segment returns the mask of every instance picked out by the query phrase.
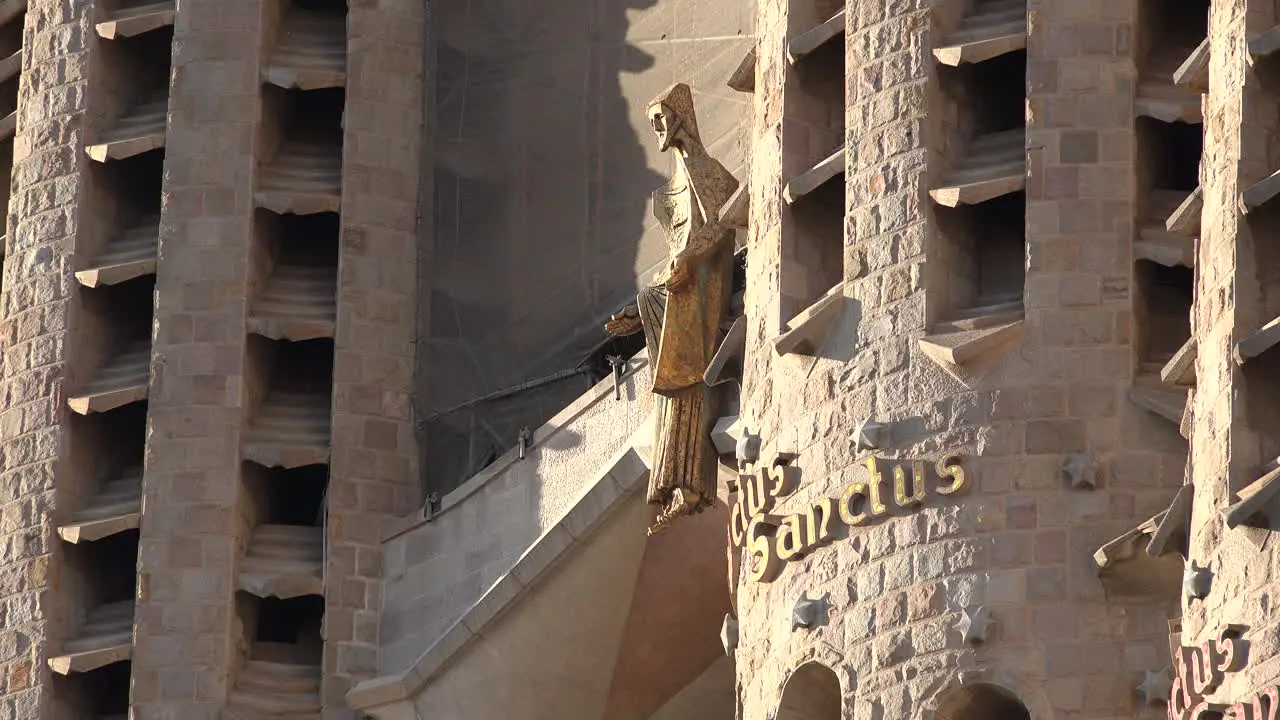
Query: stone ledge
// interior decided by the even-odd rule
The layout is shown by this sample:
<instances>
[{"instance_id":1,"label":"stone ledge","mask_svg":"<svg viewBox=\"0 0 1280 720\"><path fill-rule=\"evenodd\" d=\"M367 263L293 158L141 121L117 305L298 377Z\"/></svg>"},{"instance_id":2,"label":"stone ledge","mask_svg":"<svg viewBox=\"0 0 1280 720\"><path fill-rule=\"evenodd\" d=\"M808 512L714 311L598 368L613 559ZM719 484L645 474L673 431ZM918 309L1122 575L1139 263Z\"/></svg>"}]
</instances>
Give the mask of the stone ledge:
<instances>
[{"instance_id":1,"label":"stone ledge","mask_svg":"<svg viewBox=\"0 0 1280 720\"><path fill-rule=\"evenodd\" d=\"M1165 384L1185 386L1192 386L1196 384L1195 361L1198 355L1198 348L1196 340L1193 336L1186 341L1183 345L1163 367L1160 372L1160 379Z\"/></svg>"},{"instance_id":2,"label":"stone ledge","mask_svg":"<svg viewBox=\"0 0 1280 720\"><path fill-rule=\"evenodd\" d=\"M813 52L832 39L845 33L846 17L846 9L841 9L829 19L791 39L787 46L787 53L789 61L794 64Z\"/></svg>"},{"instance_id":3,"label":"stone ledge","mask_svg":"<svg viewBox=\"0 0 1280 720\"><path fill-rule=\"evenodd\" d=\"M793 204L834 178L845 173L845 147L840 147L831 154L817 163L810 169L796 176L786 184L783 193L783 199L789 205Z\"/></svg>"},{"instance_id":4,"label":"stone ledge","mask_svg":"<svg viewBox=\"0 0 1280 720\"><path fill-rule=\"evenodd\" d=\"M1260 515L1264 515L1280 493L1280 465L1269 469L1264 475L1235 494L1241 499L1222 511L1224 521L1228 528L1233 529L1242 525L1249 525Z\"/></svg>"},{"instance_id":5,"label":"stone ledge","mask_svg":"<svg viewBox=\"0 0 1280 720\"><path fill-rule=\"evenodd\" d=\"M1025 7L1016 7L1016 14L1011 18L1005 8L983 8L979 6L976 12L964 18L960 28L943 42L940 47L934 48L933 55L940 64L951 66L978 63L1015 51L1025 49L1027 41L1027 20Z\"/></svg>"},{"instance_id":6,"label":"stone ledge","mask_svg":"<svg viewBox=\"0 0 1280 720\"><path fill-rule=\"evenodd\" d=\"M1201 222L1201 214L1203 206L1203 191L1202 186L1198 186L1184 198L1166 219L1164 228L1169 232L1193 238L1199 234Z\"/></svg>"},{"instance_id":7,"label":"stone ledge","mask_svg":"<svg viewBox=\"0 0 1280 720\"><path fill-rule=\"evenodd\" d=\"M757 60L756 50L754 45L747 53L732 74L726 84L730 88L739 92L748 93L755 93L755 75Z\"/></svg>"},{"instance_id":8,"label":"stone ledge","mask_svg":"<svg viewBox=\"0 0 1280 720\"><path fill-rule=\"evenodd\" d=\"M1247 45L1250 56L1255 59L1260 59L1271 55L1280 49L1280 24L1248 39Z\"/></svg>"},{"instance_id":9,"label":"stone ledge","mask_svg":"<svg viewBox=\"0 0 1280 720\"><path fill-rule=\"evenodd\" d=\"M131 37L174 24L176 12L176 3L169 0L162 2L136 5L119 9L103 21L96 24L95 29L99 36L109 40L127 37Z\"/></svg>"},{"instance_id":10,"label":"stone ledge","mask_svg":"<svg viewBox=\"0 0 1280 720\"><path fill-rule=\"evenodd\" d=\"M518 448L512 448L496 459L489 465L443 497L436 513L428 518L425 507L415 514L390 520L389 527L382 535L381 542L385 543L437 518L461 504L495 478L519 461ZM588 409L597 403L611 397L613 393L613 382L611 378L606 378L587 391L533 432L526 451L544 444L567 427ZM622 377L623 381L633 377L641 370L648 366L647 347L635 354L626 364Z\"/></svg>"},{"instance_id":11,"label":"stone ledge","mask_svg":"<svg viewBox=\"0 0 1280 720\"><path fill-rule=\"evenodd\" d=\"M821 346L843 309L844 291L844 283L841 282L829 290L818 300L787 323L787 328L773 340L774 351L780 356L791 354L800 355L814 355Z\"/></svg>"},{"instance_id":12,"label":"stone ledge","mask_svg":"<svg viewBox=\"0 0 1280 720\"><path fill-rule=\"evenodd\" d=\"M961 312L956 319L936 324L931 333L919 339L918 343L922 353L944 367L960 366L1001 347L1018 336L1023 326L1025 312L1021 301L972 308Z\"/></svg>"},{"instance_id":13,"label":"stone ledge","mask_svg":"<svg viewBox=\"0 0 1280 720\"><path fill-rule=\"evenodd\" d=\"M1201 92L1207 92L1210 54L1210 45L1209 38L1205 37L1195 49L1191 51L1173 74L1173 81L1176 86Z\"/></svg>"},{"instance_id":14,"label":"stone ledge","mask_svg":"<svg viewBox=\"0 0 1280 720\"><path fill-rule=\"evenodd\" d=\"M497 580L459 619L406 670L360 683L347 693L347 703L352 709L365 710L409 700L434 678L464 649L487 631L490 625L542 579L549 569L588 537L621 503L639 492L648 470L633 443L616 454L591 487L580 497L571 510L527 549L511 569Z\"/></svg>"}]
</instances>

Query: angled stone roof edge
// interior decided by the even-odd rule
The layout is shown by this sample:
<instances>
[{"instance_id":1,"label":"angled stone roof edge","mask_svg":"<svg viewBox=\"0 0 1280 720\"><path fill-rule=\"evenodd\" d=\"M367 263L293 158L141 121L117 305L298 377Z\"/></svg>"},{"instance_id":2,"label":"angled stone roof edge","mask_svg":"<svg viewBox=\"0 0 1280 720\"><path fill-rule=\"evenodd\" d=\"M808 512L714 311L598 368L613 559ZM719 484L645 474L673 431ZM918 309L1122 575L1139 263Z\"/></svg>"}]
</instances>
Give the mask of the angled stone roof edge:
<instances>
[{"instance_id":1,"label":"angled stone roof edge","mask_svg":"<svg viewBox=\"0 0 1280 720\"><path fill-rule=\"evenodd\" d=\"M347 693L346 700L351 709L362 710L404 701L415 695L473 641L482 636L491 623L538 582L545 573L576 544L586 539L612 511L641 488L649 469L633 441L619 451L593 484L564 517L534 542L509 571L501 577L437 640L407 670L359 683Z\"/></svg>"},{"instance_id":2,"label":"angled stone roof edge","mask_svg":"<svg viewBox=\"0 0 1280 720\"><path fill-rule=\"evenodd\" d=\"M425 507L410 515L394 519L380 538L385 543L430 521L458 506L493 479L504 472L519 459L518 448L513 447L443 497L438 512L429 519L424 514ZM544 443L555 434L568 427L571 422L587 410L613 393L612 379L606 377L576 399L534 431L527 449L532 449ZM626 364L622 377L623 382L636 375L649 364L647 348L641 348Z\"/></svg>"}]
</instances>

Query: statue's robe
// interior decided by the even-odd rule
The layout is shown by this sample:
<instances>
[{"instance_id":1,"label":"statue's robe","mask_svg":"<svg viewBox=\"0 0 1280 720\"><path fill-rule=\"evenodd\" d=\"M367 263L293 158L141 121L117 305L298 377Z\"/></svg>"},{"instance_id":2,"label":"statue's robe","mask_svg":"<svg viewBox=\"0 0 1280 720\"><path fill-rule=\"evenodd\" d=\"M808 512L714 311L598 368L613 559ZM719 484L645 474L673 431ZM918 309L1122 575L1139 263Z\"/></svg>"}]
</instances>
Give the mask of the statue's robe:
<instances>
[{"instance_id":1,"label":"statue's robe","mask_svg":"<svg viewBox=\"0 0 1280 720\"><path fill-rule=\"evenodd\" d=\"M739 185L731 174L696 142L690 151L676 152L676 168L670 183L653 193L654 215L665 231L672 257L683 254L689 259L689 281L672 291L658 285L640 291L637 303L651 358L656 421L648 502L667 506L675 489L684 488L699 495L700 503L684 510L691 513L714 501L716 490L715 452L709 435L716 419L714 390L703 383L703 375L718 347L720 326L726 312L731 289L734 231L716 223L717 214Z\"/></svg>"}]
</instances>

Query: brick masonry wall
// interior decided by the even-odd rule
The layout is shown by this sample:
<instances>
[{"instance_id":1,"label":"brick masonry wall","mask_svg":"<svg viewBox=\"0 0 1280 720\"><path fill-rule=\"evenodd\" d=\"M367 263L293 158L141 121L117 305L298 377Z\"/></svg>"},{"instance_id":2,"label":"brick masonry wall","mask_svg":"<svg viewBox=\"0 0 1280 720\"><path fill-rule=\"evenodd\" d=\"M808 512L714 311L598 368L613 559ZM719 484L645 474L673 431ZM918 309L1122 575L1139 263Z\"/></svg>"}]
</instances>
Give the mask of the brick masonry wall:
<instances>
[{"instance_id":1,"label":"brick masonry wall","mask_svg":"<svg viewBox=\"0 0 1280 720\"><path fill-rule=\"evenodd\" d=\"M418 183L422 132L424 4L411 2L381 3L366 1L349 3L348 46L341 227L332 421L332 459L328 500L324 682L324 719L350 718L344 695L356 682L373 677L378 669L378 618L382 605L380 530L388 517L405 515L419 508L417 455L410 397L413 385L416 324Z\"/></svg>"},{"instance_id":2,"label":"brick masonry wall","mask_svg":"<svg viewBox=\"0 0 1280 720\"><path fill-rule=\"evenodd\" d=\"M0 718L69 718L70 709L55 702L51 694L51 674L45 662L47 649L68 631L70 607L59 594L58 570L62 549L55 533L55 480L64 464L66 408L64 402L69 328L71 324L74 238L80 221L77 206L84 163L82 118L92 6L33 0L28 4L22 60L17 130L2 291L0 295L0 344L3 348L0 384L4 402L0 417L0 512L4 542L0 560L0 619Z\"/></svg>"},{"instance_id":3,"label":"brick masonry wall","mask_svg":"<svg viewBox=\"0 0 1280 720\"><path fill-rule=\"evenodd\" d=\"M748 307L750 321L743 415L763 436L764 452L798 452L802 488L773 512L785 514L819 497L839 497L856 464L847 440L864 417L893 423L893 441L878 456L920 457L958 451L968 466L972 485L962 496L868 527L791 564L773 584L742 584L738 602L741 638L736 657L744 719L764 718L777 707L785 677L807 657L832 662L844 685L846 713L858 718L918 717L963 675L1004 685L1019 694L1035 717L1111 719L1159 716L1159 707L1144 709L1134 689L1146 671L1167 665L1165 619L1177 612L1171 603L1106 598L1091 556L1095 549L1165 508L1183 479L1186 448L1173 425L1130 404L1126 397L1134 371L1132 242L1135 207L1133 109L1136 2L1032 1L1029 5L1028 88L1027 275L1025 336L958 379L918 352L916 341L927 329L929 263L938 262L928 196L927 115L940 98L930 76L935 36L927 3L852 4L847 28L848 138L846 257L865 257L865 275L854 278L855 263L846 261L847 295L843 316L818 358L777 356L767 342L776 332L779 171L771 135L781 113L784 0L760 1L760 60L755 113ZM997 623L984 647L965 647L954 627L963 608L989 607ZM832 598L829 622L811 631L790 629L790 610L801 592ZM1061 478L1064 458L1085 451L1100 465L1096 491L1071 490Z\"/></svg>"},{"instance_id":4,"label":"brick masonry wall","mask_svg":"<svg viewBox=\"0 0 1280 720\"><path fill-rule=\"evenodd\" d=\"M215 720L226 698L243 638L233 607L239 529L240 453L245 366L247 260L252 235L254 151L260 88L260 0L183 3L176 17L153 340L153 374L150 397L132 689L133 716L139 720Z\"/></svg>"}]
</instances>

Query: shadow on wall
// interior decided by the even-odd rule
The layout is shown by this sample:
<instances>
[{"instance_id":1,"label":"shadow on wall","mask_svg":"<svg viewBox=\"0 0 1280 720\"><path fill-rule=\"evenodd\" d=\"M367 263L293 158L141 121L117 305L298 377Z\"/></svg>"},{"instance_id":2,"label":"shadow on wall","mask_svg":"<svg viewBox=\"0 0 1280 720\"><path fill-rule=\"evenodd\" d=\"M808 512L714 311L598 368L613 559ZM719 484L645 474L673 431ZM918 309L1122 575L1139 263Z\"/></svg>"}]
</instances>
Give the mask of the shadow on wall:
<instances>
[{"instance_id":1,"label":"shadow on wall","mask_svg":"<svg viewBox=\"0 0 1280 720\"><path fill-rule=\"evenodd\" d=\"M644 115L647 102L676 80L690 83L697 93L699 124L708 149L740 175L744 147L738 131L748 96L738 95L723 85L751 43L752 4L736 0L467 0L441 5L435 12L435 109L428 142L434 149L432 224L424 229L431 256L421 289L431 331L419 351L418 417L427 417L497 391L548 376L559 378L507 399L445 414L427 425L423 446L431 467L430 488L444 493L484 466L484 460L516 445L520 427L536 428L600 377L591 373L568 374L607 339L600 327L608 315L627 302L668 251L649 209L650 193L665 182L671 159L659 152Z\"/></svg>"}]
</instances>

